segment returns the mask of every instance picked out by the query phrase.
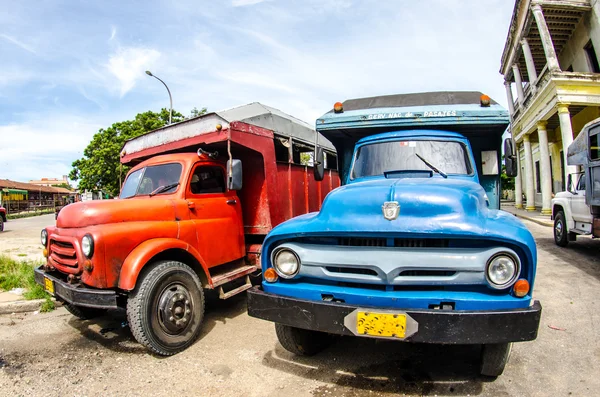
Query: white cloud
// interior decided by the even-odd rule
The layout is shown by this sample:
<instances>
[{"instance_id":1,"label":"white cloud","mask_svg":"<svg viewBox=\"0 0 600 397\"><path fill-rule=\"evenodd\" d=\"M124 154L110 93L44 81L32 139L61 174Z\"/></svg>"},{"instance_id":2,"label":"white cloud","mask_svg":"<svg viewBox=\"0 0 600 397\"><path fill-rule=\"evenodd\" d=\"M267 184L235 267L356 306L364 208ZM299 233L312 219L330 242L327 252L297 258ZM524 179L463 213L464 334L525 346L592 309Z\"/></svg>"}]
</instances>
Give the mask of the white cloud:
<instances>
[{"instance_id":1,"label":"white cloud","mask_svg":"<svg viewBox=\"0 0 600 397\"><path fill-rule=\"evenodd\" d=\"M25 182L31 179L38 179L42 177L57 177L68 174L71 168L71 163L76 159L82 157L83 149L87 146L92 136L103 126L99 124L91 123L81 118L64 114L60 116L47 117L35 117L26 122L16 124L0 125L0 135L3 141L3 147L11 149L2 151L0 158L0 173L3 178Z\"/></svg>"},{"instance_id":2,"label":"white cloud","mask_svg":"<svg viewBox=\"0 0 600 397\"><path fill-rule=\"evenodd\" d=\"M110 41L111 41L116 37L117 31L116 27L112 26L111 29L111 34L109 40Z\"/></svg>"},{"instance_id":3,"label":"white cloud","mask_svg":"<svg viewBox=\"0 0 600 397\"><path fill-rule=\"evenodd\" d=\"M35 50L30 46L15 38L11 36L4 34L0 34L0 38L4 38L4 39L21 48L33 54L37 54Z\"/></svg>"},{"instance_id":4,"label":"white cloud","mask_svg":"<svg viewBox=\"0 0 600 397\"><path fill-rule=\"evenodd\" d=\"M135 86L136 81L145 76L144 71L152 68L152 67L161 55L159 51L153 49L134 47L124 47L118 49L116 53L110 56L107 66L108 70L119 80L120 86L120 96L122 97Z\"/></svg>"},{"instance_id":5,"label":"white cloud","mask_svg":"<svg viewBox=\"0 0 600 397\"><path fill-rule=\"evenodd\" d=\"M232 0L232 6L235 7L245 6L258 4L263 2L266 0Z\"/></svg>"}]
</instances>

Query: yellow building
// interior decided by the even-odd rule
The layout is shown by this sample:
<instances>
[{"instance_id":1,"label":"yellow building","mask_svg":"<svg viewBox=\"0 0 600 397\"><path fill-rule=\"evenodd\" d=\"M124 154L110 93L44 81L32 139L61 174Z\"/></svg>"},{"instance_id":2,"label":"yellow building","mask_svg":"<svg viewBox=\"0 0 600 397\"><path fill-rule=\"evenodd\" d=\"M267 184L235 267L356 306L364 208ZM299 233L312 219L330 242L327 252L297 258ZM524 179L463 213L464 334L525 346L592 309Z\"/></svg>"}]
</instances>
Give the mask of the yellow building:
<instances>
[{"instance_id":1,"label":"yellow building","mask_svg":"<svg viewBox=\"0 0 600 397\"><path fill-rule=\"evenodd\" d=\"M511 132L518 150L519 174L515 182L516 207L523 208L522 193L526 198L525 208L529 211L541 206L543 214L551 214L551 200L552 194L565 189L566 175L577 171L575 167L566 165L566 149L586 123L600 116L600 0L516 0L508 35L501 61L500 73L504 75L511 119Z\"/></svg>"}]
</instances>

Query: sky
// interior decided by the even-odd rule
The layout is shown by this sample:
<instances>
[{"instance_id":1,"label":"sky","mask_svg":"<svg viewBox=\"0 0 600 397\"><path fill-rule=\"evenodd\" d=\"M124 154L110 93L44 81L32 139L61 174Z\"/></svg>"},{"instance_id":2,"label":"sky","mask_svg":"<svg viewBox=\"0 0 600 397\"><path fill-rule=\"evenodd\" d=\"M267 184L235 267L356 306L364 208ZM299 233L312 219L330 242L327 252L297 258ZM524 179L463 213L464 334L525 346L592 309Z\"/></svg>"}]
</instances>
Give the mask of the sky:
<instances>
[{"instance_id":1,"label":"sky","mask_svg":"<svg viewBox=\"0 0 600 397\"><path fill-rule=\"evenodd\" d=\"M316 118L330 110L335 102L353 98L409 92L471 90L485 92L506 108L507 101L502 77L498 71L514 3L508 0L426 0L418 1L322 0L284 1L280 0L146 1L0 1L0 179L23 181L45 177L58 178L69 173L73 161L83 155L83 150L97 131L115 122L134 118L137 113L169 106L168 94L161 83L143 73L148 69L167 83L173 95L174 109L188 115L193 107L217 111L257 101L276 108L314 125Z\"/></svg>"}]
</instances>

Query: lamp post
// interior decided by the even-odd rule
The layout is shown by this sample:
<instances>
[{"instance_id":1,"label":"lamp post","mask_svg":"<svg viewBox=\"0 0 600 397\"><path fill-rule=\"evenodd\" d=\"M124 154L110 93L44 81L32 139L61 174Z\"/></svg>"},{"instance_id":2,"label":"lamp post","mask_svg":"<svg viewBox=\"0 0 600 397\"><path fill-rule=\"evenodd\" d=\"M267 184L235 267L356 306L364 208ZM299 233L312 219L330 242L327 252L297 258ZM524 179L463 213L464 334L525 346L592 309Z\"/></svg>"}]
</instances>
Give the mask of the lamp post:
<instances>
[{"instance_id":1,"label":"lamp post","mask_svg":"<svg viewBox=\"0 0 600 397\"><path fill-rule=\"evenodd\" d=\"M169 118L169 122L168 124L170 125L172 121L172 108L173 110L172 102L172 98L171 93L168 87L165 82L156 76L151 73L152 72L148 70L144 72L150 76L155 78L161 82L166 88L168 92L170 100L170 107Z\"/></svg>"}]
</instances>

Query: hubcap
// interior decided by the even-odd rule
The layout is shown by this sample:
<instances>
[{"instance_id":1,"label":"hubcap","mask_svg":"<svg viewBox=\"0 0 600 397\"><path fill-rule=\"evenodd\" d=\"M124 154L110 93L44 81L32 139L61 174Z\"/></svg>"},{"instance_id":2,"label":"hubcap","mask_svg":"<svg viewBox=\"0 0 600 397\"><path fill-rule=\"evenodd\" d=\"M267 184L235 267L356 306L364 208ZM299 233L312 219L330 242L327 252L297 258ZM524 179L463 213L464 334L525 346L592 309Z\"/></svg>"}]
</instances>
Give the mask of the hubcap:
<instances>
[{"instance_id":1,"label":"hubcap","mask_svg":"<svg viewBox=\"0 0 600 397\"><path fill-rule=\"evenodd\" d=\"M188 327L191 322L193 315L193 311L192 300L186 287L180 284L172 284L163 290L160 296L158 308L158 319L161 326L166 332L173 335L180 333Z\"/></svg>"},{"instance_id":2,"label":"hubcap","mask_svg":"<svg viewBox=\"0 0 600 397\"><path fill-rule=\"evenodd\" d=\"M557 237L560 239L562 236L563 227L562 222L558 221L557 223L556 221L555 229Z\"/></svg>"}]
</instances>

